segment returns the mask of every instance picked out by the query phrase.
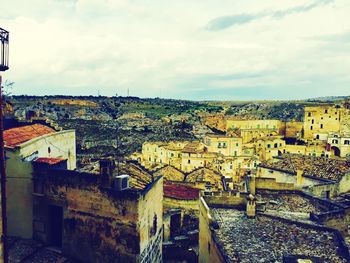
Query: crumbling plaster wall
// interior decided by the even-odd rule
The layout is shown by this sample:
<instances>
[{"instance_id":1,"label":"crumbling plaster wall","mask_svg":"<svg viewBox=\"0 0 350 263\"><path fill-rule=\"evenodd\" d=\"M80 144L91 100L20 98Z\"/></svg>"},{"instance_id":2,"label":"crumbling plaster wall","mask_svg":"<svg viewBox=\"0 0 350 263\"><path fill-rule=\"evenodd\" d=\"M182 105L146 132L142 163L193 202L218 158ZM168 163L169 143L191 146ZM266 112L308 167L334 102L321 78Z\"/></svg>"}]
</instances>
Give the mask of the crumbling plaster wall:
<instances>
[{"instance_id":1,"label":"crumbling plaster wall","mask_svg":"<svg viewBox=\"0 0 350 263\"><path fill-rule=\"evenodd\" d=\"M46 177L44 188L44 196L37 196L35 201L34 210L34 237L44 242L50 242L50 234L48 230L50 226L48 215L48 205L55 205L63 207L63 232L62 249L64 253L78 260L86 262L136 262L138 254L140 253L140 235L137 224L139 215L138 204L139 195L128 193L130 191L116 192L112 192L111 189L104 189L95 184L98 180L90 177L82 179L77 177L75 183L65 181L56 177ZM96 182L87 183L88 180Z\"/></svg>"}]
</instances>

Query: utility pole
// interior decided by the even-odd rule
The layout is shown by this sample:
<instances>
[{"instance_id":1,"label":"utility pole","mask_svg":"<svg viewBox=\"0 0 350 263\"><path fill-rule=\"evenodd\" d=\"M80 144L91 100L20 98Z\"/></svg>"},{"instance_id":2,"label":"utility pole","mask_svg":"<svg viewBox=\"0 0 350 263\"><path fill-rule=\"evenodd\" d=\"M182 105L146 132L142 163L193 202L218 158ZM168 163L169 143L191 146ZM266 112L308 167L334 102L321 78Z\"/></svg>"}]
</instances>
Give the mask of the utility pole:
<instances>
[{"instance_id":1,"label":"utility pole","mask_svg":"<svg viewBox=\"0 0 350 263\"><path fill-rule=\"evenodd\" d=\"M3 108L4 104L2 90L2 77L0 74L0 156L1 188L1 216L2 230L1 234L2 256L2 262L8 263L7 233L6 198L6 173L5 160L4 141L4 137L3 132L4 134L3 121ZM9 32L1 28L0 29L0 72L8 70L9 54Z\"/></svg>"}]
</instances>

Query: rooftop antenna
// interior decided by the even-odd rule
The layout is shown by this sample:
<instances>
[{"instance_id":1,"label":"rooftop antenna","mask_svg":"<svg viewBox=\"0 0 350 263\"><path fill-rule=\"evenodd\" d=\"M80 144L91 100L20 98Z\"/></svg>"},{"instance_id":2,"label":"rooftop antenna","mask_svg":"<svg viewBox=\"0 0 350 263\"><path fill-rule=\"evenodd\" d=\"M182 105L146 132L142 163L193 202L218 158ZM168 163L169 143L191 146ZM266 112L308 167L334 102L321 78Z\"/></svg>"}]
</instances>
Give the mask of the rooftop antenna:
<instances>
[{"instance_id":1,"label":"rooftop antenna","mask_svg":"<svg viewBox=\"0 0 350 263\"><path fill-rule=\"evenodd\" d=\"M8 257L7 236L7 232L6 199L6 167L4 147L3 120L3 105L2 82L2 77L0 74L0 162L1 168L0 166L1 178L1 213L2 221L1 219L2 227L1 239L2 251L3 251L2 256L2 262L8 263ZM9 32L1 28L0 29L0 72L5 71L9 69Z\"/></svg>"}]
</instances>

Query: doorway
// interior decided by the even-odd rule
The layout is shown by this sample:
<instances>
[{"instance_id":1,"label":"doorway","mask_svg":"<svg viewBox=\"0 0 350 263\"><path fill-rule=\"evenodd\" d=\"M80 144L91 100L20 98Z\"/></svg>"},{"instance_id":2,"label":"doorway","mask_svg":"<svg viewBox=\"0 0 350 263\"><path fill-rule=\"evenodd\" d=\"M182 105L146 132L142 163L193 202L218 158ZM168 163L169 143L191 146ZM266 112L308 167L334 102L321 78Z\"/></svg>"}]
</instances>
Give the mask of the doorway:
<instances>
[{"instance_id":1,"label":"doorway","mask_svg":"<svg viewBox=\"0 0 350 263\"><path fill-rule=\"evenodd\" d=\"M62 242L63 222L63 208L59 206L51 205L49 205L48 209L49 229L49 245L61 248L62 246Z\"/></svg>"}]
</instances>

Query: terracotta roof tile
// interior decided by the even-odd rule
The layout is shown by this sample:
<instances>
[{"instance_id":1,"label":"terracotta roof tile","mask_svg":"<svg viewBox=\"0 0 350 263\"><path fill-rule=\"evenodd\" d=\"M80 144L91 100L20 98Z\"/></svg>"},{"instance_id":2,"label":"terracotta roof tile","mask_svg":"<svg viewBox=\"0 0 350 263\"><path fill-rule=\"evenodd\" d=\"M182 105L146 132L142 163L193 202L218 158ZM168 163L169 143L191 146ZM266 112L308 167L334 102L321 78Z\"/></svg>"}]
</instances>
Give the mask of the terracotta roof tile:
<instances>
[{"instance_id":1,"label":"terracotta roof tile","mask_svg":"<svg viewBox=\"0 0 350 263\"><path fill-rule=\"evenodd\" d=\"M56 131L51 128L40 124L33 124L35 125L30 125L26 126L18 127L7 130L4 131L4 142L5 146L12 147L18 146L19 145L23 143L38 137L55 132Z\"/></svg>"},{"instance_id":2,"label":"terracotta roof tile","mask_svg":"<svg viewBox=\"0 0 350 263\"><path fill-rule=\"evenodd\" d=\"M37 158L34 162L41 163L45 163L51 165L57 164L61 162L67 160L64 158L56 157L58 158L50 157L39 157L41 158Z\"/></svg>"},{"instance_id":3,"label":"terracotta roof tile","mask_svg":"<svg viewBox=\"0 0 350 263\"><path fill-rule=\"evenodd\" d=\"M163 186L164 194L165 197L180 199L185 200L191 200L198 199L199 197L199 193L200 189L195 188L188 186L165 181Z\"/></svg>"}]
</instances>

